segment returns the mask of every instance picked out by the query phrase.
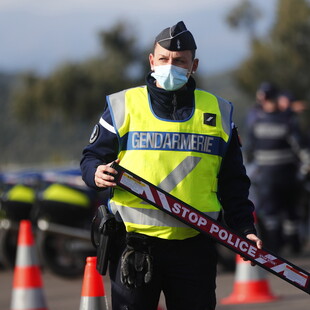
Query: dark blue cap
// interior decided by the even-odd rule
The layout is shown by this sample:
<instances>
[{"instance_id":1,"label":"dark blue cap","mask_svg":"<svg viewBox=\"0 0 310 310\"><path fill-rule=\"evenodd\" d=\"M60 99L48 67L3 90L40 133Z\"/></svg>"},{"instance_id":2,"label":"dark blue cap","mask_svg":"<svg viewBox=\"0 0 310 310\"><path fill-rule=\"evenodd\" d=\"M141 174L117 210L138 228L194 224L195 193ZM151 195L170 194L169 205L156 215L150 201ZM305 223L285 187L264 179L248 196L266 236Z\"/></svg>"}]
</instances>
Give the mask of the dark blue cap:
<instances>
[{"instance_id":1,"label":"dark blue cap","mask_svg":"<svg viewBox=\"0 0 310 310\"><path fill-rule=\"evenodd\" d=\"M263 93L264 93L265 100L266 99L275 99L278 95L278 90L277 86L270 82L262 82L259 87L258 90L259 91Z\"/></svg>"},{"instance_id":2,"label":"dark blue cap","mask_svg":"<svg viewBox=\"0 0 310 310\"><path fill-rule=\"evenodd\" d=\"M155 43L157 43L164 48L171 51L197 50L197 47L194 38L190 31L186 27L183 21L179 21L176 25L167 28L160 32L155 39Z\"/></svg>"}]
</instances>

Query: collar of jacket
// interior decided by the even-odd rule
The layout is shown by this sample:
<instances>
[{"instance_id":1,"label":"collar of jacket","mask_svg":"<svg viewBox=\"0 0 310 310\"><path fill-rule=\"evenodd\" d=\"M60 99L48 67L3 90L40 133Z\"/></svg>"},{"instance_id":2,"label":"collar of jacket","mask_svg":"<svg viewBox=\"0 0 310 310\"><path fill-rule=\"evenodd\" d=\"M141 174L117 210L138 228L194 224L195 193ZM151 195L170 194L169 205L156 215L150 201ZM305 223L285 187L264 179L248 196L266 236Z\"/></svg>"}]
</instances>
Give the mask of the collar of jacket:
<instances>
[{"instance_id":1,"label":"collar of jacket","mask_svg":"<svg viewBox=\"0 0 310 310\"><path fill-rule=\"evenodd\" d=\"M146 78L146 83L148 91L150 95L152 107L156 115L162 118L169 119L176 119L181 120L185 119L191 115L194 104L194 91L196 87L196 83L194 79L190 77L186 85L182 89L175 91L167 91L164 89L158 88L155 83L155 79L151 75L151 73L149 73Z\"/></svg>"}]
</instances>

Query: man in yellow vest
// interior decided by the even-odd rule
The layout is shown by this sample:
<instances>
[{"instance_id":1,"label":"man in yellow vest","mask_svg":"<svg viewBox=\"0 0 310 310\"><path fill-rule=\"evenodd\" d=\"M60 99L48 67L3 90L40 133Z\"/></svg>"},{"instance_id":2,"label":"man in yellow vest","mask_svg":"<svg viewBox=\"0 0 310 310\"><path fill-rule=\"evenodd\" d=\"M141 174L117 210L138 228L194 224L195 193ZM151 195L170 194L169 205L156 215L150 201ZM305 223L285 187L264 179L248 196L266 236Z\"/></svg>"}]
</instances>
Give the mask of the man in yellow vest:
<instances>
[{"instance_id":1,"label":"man in yellow vest","mask_svg":"<svg viewBox=\"0 0 310 310\"><path fill-rule=\"evenodd\" d=\"M223 217L228 226L243 234L261 247L263 242L256 236L253 215L254 207L248 196L250 183L243 164L237 131L232 120L232 103L197 88L192 75L198 68L198 60L195 56L196 44L192 35L183 22L179 22L175 25L164 29L155 39L154 50L149 57L151 70L146 79L146 85L129 89L107 96L107 107L92 133L89 145L84 148L81 164L83 178L88 186L98 189L113 188L113 193L108 206L110 211L125 224L127 234L124 247L110 262L110 276L112 284L112 309L145 310L157 309L160 293L164 292L167 310L214 310L216 305L216 269L217 259L214 241L200 234L196 231L129 193L116 186L113 175L117 172L109 166L114 161L208 215L216 219Z\"/></svg>"}]
</instances>

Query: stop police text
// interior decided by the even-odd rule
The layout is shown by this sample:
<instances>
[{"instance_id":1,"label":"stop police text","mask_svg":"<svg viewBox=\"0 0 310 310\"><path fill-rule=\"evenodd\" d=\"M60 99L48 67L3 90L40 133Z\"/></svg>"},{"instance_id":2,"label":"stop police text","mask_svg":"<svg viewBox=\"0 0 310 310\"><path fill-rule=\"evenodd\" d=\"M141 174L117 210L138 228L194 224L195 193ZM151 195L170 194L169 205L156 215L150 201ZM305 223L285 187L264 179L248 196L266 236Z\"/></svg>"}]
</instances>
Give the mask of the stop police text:
<instances>
[{"instance_id":1,"label":"stop police text","mask_svg":"<svg viewBox=\"0 0 310 310\"><path fill-rule=\"evenodd\" d=\"M225 242L229 245L252 257L255 257L256 252L257 248L246 241L241 239L237 236L229 232L225 229L213 223L212 223L210 227L209 233L215 237ZM172 207L170 212L176 214L180 214L182 218L183 218L195 225L202 228L202 230L206 231L208 230L204 229L208 227L208 222L206 218L195 212L175 202Z\"/></svg>"}]
</instances>

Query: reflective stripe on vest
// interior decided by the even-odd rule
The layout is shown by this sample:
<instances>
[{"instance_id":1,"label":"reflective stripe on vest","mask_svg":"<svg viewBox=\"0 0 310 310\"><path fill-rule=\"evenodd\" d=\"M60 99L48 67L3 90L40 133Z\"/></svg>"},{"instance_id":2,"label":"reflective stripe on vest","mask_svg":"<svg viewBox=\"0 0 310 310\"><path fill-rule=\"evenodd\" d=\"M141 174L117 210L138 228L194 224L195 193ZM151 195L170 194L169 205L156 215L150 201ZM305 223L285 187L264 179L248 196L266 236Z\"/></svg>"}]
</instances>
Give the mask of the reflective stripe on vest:
<instances>
[{"instance_id":1,"label":"reflective stripe on vest","mask_svg":"<svg viewBox=\"0 0 310 310\"><path fill-rule=\"evenodd\" d=\"M263 150L264 149L254 151L254 155L255 161L258 165L266 166L264 165L279 165L284 164L295 163L296 159L296 155L294 153L292 149L286 148L287 149L283 149Z\"/></svg>"},{"instance_id":2,"label":"reflective stripe on vest","mask_svg":"<svg viewBox=\"0 0 310 310\"><path fill-rule=\"evenodd\" d=\"M195 90L195 109L189 119L181 121L163 120L156 116L152 111L146 87L137 87L114 94L107 98L114 126L119 139L119 156L122 166L130 170L208 215L216 219L222 207L217 198L217 178L222 160L231 134L231 120L232 108L231 104L204 91ZM196 235L197 232L167 215L122 189L116 188L110 203L113 212L119 212L126 226L127 230L167 239L184 239ZM214 122L209 123L205 120L206 116L214 118Z\"/></svg>"}]
</instances>

